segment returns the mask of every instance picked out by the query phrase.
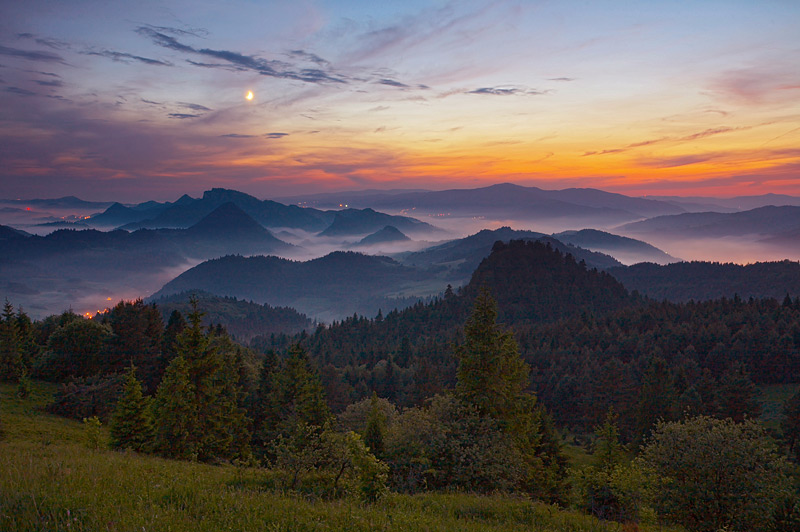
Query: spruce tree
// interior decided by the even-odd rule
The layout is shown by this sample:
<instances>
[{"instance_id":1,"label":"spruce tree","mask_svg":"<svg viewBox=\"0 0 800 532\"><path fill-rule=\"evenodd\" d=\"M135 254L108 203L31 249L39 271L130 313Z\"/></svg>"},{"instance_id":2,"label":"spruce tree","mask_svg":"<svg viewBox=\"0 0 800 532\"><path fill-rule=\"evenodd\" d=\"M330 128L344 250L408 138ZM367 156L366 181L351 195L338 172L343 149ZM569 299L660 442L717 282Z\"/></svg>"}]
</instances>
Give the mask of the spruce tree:
<instances>
[{"instance_id":1,"label":"spruce tree","mask_svg":"<svg viewBox=\"0 0 800 532\"><path fill-rule=\"evenodd\" d=\"M525 473L521 488L552 501L560 501L564 487L565 462L556 435L550 430L549 421L542 407L537 407L536 395L526 390L528 383L529 367L521 358L516 341L511 332L501 330L497 323L497 305L487 289L482 289L476 298L472 314L465 325L465 341L454 349L459 362L457 373L456 395L462 402L475 408L480 416L492 418L500 422L502 429L512 440L524 463Z\"/></svg>"},{"instance_id":2,"label":"spruce tree","mask_svg":"<svg viewBox=\"0 0 800 532\"><path fill-rule=\"evenodd\" d=\"M184 358L179 356L174 358L166 370L157 391L154 404L154 413L155 427L154 448L158 453L168 457L182 459L190 459L197 456L197 443L196 438L197 428L200 423L197 406L195 402L196 396L194 388L189 379L188 366Z\"/></svg>"},{"instance_id":3,"label":"spruce tree","mask_svg":"<svg viewBox=\"0 0 800 532\"><path fill-rule=\"evenodd\" d=\"M516 342L511 332L504 332L497 326L497 306L488 291L483 289L476 299L473 312L465 325L465 342L454 349L458 362L456 393L461 400L476 407L481 415L487 415L508 423L512 423L522 403L529 402L530 398L525 389L528 384L529 367L520 356Z\"/></svg>"},{"instance_id":4,"label":"spruce tree","mask_svg":"<svg viewBox=\"0 0 800 532\"><path fill-rule=\"evenodd\" d=\"M2 317L0 320L0 381L11 382L17 382L21 375L24 367L19 347L19 329L13 306L6 300L3 308Z\"/></svg>"},{"instance_id":5,"label":"spruce tree","mask_svg":"<svg viewBox=\"0 0 800 532\"><path fill-rule=\"evenodd\" d=\"M153 423L149 397L143 395L142 384L136 377L136 369L132 364L127 373L122 394L111 417L110 430L110 445L112 449L127 448L141 452L149 450L153 440Z\"/></svg>"},{"instance_id":6,"label":"spruce tree","mask_svg":"<svg viewBox=\"0 0 800 532\"><path fill-rule=\"evenodd\" d=\"M243 409L239 406L240 392L238 374L231 361L205 333L202 324L203 313L197 308L197 302L195 298L191 300L193 311L188 315L189 323L176 339L177 354L186 361L188 378L194 393L193 402L197 409L197 422L192 435L192 446L199 460L226 459L242 456L249 456L249 441L248 420Z\"/></svg>"},{"instance_id":7,"label":"spruce tree","mask_svg":"<svg viewBox=\"0 0 800 532\"><path fill-rule=\"evenodd\" d=\"M364 443L372 454L379 458L383 455L385 446L386 428L386 419L380 408L379 401L377 394L373 392L370 401L370 409L364 434Z\"/></svg>"}]
</instances>

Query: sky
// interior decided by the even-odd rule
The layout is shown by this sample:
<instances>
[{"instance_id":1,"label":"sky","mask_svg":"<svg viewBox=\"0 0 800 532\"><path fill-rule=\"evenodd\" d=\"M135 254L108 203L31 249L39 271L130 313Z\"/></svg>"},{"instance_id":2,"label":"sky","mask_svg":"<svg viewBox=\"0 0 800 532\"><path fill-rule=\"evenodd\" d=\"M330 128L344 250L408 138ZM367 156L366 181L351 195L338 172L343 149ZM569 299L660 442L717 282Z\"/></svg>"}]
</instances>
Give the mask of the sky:
<instances>
[{"instance_id":1,"label":"sky","mask_svg":"<svg viewBox=\"0 0 800 532\"><path fill-rule=\"evenodd\" d=\"M800 195L800 8L798 0L650 1L596 0L513 1L199 0L25 0L0 0L0 199L75 196L100 201L174 200L185 193L195 196L212 187L233 188L264 198L342 190L471 188L503 182L553 189L589 187L632 195L732 196L777 193Z\"/></svg>"}]
</instances>

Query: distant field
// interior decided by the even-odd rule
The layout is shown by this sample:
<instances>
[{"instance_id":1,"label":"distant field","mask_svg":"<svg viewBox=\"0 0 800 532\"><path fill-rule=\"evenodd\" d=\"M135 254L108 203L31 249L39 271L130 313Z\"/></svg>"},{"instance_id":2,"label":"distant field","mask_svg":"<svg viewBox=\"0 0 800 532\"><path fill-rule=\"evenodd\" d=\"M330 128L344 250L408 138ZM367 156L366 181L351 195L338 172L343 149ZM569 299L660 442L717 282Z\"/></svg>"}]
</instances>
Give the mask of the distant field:
<instances>
[{"instance_id":1,"label":"distant field","mask_svg":"<svg viewBox=\"0 0 800 532\"><path fill-rule=\"evenodd\" d=\"M0 444L0 528L5 532L38 530L57 531L218 531L222 530L297 531L524 531L528 532L563 531L622 531L621 525L599 521L588 516L513 496L480 496L468 494L427 494L411 496L395 494L371 506L352 500L321 501L265 490L267 470L180 462L131 453L88 449L86 429L79 423L40 412L48 401L55 387L37 384L33 396L26 400L17 399L14 386L0 384L0 416L6 436ZM639 531L672 531L680 529L640 525Z\"/></svg>"}]
</instances>

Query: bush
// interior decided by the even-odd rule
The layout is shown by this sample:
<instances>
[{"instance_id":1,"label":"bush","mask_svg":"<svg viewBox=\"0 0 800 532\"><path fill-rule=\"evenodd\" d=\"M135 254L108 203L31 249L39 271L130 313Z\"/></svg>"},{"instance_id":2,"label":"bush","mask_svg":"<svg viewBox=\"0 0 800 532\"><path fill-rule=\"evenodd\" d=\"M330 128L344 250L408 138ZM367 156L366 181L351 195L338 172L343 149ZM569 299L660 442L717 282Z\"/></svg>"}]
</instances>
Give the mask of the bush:
<instances>
[{"instance_id":1,"label":"bush","mask_svg":"<svg viewBox=\"0 0 800 532\"><path fill-rule=\"evenodd\" d=\"M778 454L776 445L757 422L749 420L740 423L701 416L679 422L659 423L641 455L642 464L655 473L653 489L655 507L661 514L693 531L710 532L722 529L747 532L768 529L779 502L790 491L785 459Z\"/></svg>"},{"instance_id":2,"label":"bush","mask_svg":"<svg viewBox=\"0 0 800 532\"><path fill-rule=\"evenodd\" d=\"M520 485L524 477L525 465L522 456L508 435L501 430L501 421L479 415L476 408L465 404L452 396L435 396L427 407L409 409L399 416L388 432L384 455L391 468L390 482L394 489L411 493L431 489L457 489L485 493L497 491L509 491Z\"/></svg>"},{"instance_id":3,"label":"bush","mask_svg":"<svg viewBox=\"0 0 800 532\"><path fill-rule=\"evenodd\" d=\"M107 375L84 378L80 378L60 386L54 397L53 403L48 406L48 411L54 414L79 420L96 416L103 422L108 420L122 392L124 376L120 375Z\"/></svg>"}]
</instances>

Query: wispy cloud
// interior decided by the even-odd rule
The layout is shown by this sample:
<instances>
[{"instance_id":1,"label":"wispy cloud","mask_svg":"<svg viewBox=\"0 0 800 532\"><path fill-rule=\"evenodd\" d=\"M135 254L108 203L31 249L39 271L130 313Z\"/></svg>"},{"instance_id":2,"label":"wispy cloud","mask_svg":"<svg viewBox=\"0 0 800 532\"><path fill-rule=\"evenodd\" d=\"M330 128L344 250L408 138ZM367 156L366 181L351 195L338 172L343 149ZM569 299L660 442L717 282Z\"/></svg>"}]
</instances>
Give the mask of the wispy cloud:
<instances>
[{"instance_id":1,"label":"wispy cloud","mask_svg":"<svg viewBox=\"0 0 800 532\"><path fill-rule=\"evenodd\" d=\"M390 79L385 78L377 81L377 83L390 86L401 88L407 88L410 86L406 84L392 79Z\"/></svg>"},{"instance_id":2,"label":"wispy cloud","mask_svg":"<svg viewBox=\"0 0 800 532\"><path fill-rule=\"evenodd\" d=\"M46 62L65 63L64 59L59 55L51 52L30 50L24 50L0 45L0 55L4 55L12 57L16 57L27 60L33 61Z\"/></svg>"},{"instance_id":3,"label":"wispy cloud","mask_svg":"<svg viewBox=\"0 0 800 532\"><path fill-rule=\"evenodd\" d=\"M127 53L107 50L96 51L92 50L80 52L85 55L89 55L105 57L117 62L127 63L134 62L139 62L150 65L159 66L172 66L172 63Z\"/></svg>"},{"instance_id":4,"label":"wispy cloud","mask_svg":"<svg viewBox=\"0 0 800 532\"><path fill-rule=\"evenodd\" d=\"M670 142L672 143L692 141L734 131L738 131L752 129L753 126L743 126L739 127L720 127L707 129L700 132L678 137L665 137L638 142L629 144L619 148L606 149L601 151L590 151L583 153L584 156L613 154L625 152L640 147Z\"/></svg>"},{"instance_id":5,"label":"wispy cloud","mask_svg":"<svg viewBox=\"0 0 800 532\"><path fill-rule=\"evenodd\" d=\"M22 96L38 96L38 94L32 91L14 86L12 86L5 89L6 92Z\"/></svg>"},{"instance_id":6,"label":"wispy cloud","mask_svg":"<svg viewBox=\"0 0 800 532\"><path fill-rule=\"evenodd\" d=\"M213 110L203 105L194 103L182 102L177 102L180 106L194 111L201 112L207 112Z\"/></svg>"},{"instance_id":7,"label":"wispy cloud","mask_svg":"<svg viewBox=\"0 0 800 532\"><path fill-rule=\"evenodd\" d=\"M264 137L271 139L278 139L289 135L288 133L276 132L272 132L264 135Z\"/></svg>"},{"instance_id":8,"label":"wispy cloud","mask_svg":"<svg viewBox=\"0 0 800 532\"><path fill-rule=\"evenodd\" d=\"M151 26L141 26L135 31L143 36L148 38L156 45L179 52L213 58L224 63L201 63L190 61L195 66L233 68L257 73L264 76L286 79L292 79L312 83L346 83L348 80L326 68L301 68L283 61L271 60L230 50L220 50L208 48L197 48L180 42L177 38Z\"/></svg>"},{"instance_id":9,"label":"wispy cloud","mask_svg":"<svg viewBox=\"0 0 800 532\"><path fill-rule=\"evenodd\" d=\"M242 139L253 138L257 137L255 135L239 134L232 133L230 134L226 134L220 135L220 137L227 138Z\"/></svg>"},{"instance_id":10,"label":"wispy cloud","mask_svg":"<svg viewBox=\"0 0 800 532\"><path fill-rule=\"evenodd\" d=\"M302 50L292 50L288 52L288 56L295 58L312 62L322 66L328 67L330 64L328 61L322 58L315 54Z\"/></svg>"},{"instance_id":11,"label":"wispy cloud","mask_svg":"<svg viewBox=\"0 0 800 532\"><path fill-rule=\"evenodd\" d=\"M167 115L171 118L180 119L186 119L197 118L201 116L202 115L197 114L179 113L170 113Z\"/></svg>"},{"instance_id":12,"label":"wispy cloud","mask_svg":"<svg viewBox=\"0 0 800 532\"><path fill-rule=\"evenodd\" d=\"M497 87L484 87L468 91L467 94L488 95L504 96L523 95L542 95L547 93L547 91L543 91L521 87L505 86L499 86Z\"/></svg>"},{"instance_id":13,"label":"wispy cloud","mask_svg":"<svg viewBox=\"0 0 800 532\"><path fill-rule=\"evenodd\" d=\"M63 87L64 83L60 80L56 79L52 80L32 80L36 83L41 86L56 87Z\"/></svg>"}]
</instances>

